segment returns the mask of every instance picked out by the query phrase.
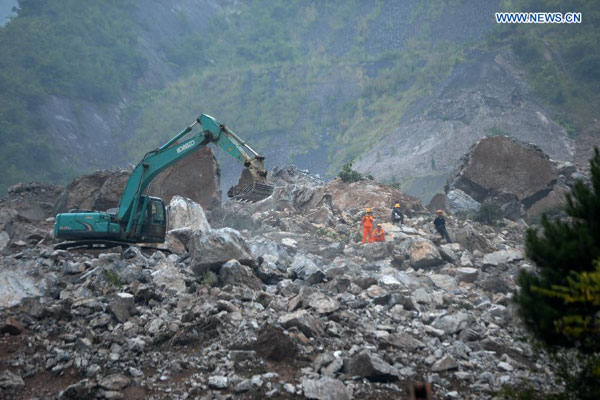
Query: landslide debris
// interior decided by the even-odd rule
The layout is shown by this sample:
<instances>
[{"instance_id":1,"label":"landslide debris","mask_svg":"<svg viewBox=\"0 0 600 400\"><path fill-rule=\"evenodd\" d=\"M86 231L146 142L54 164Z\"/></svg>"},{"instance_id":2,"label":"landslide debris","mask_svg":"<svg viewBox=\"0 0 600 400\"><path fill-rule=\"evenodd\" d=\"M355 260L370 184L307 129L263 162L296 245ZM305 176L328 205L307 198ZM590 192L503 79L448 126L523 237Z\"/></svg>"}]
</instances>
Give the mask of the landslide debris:
<instances>
[{"instance_id":1,"label":"landslide debris","mask_svg":"<svg viewBox=\"0 0 600 400\"><path fill-rule=\"evenodd\" d=\"M436 398L490 399L505 385L518 386L524 379L538 391L554 390L549 358L526 343L511 302L518 271L533 267L524 259L521 245L525 226L505 220L505 227L496 228L449 217L448 230L455 243L443 243L431 225L432 216L415 200L388 187L370 181L362 185L320 181L288 166L271 198L253 205L225 204L221 210L205 214L201 206L181 197L172 199L169 209L171 245L175 252L143 251L138 248L69 252L55 249L43 241L5 248L0 256L0 330L0 393L3 398L117 399L122 398L268 398L359 399L374 395L382 399L406 398L410 381L431 381ZM387 232L386 242L364 245L356 241L364 205L370 205ZM395 227L388 222L390 207L398 201L406 208L405 226ZM241 221L251 222L252 229L230 227Z\"/></svg>"}]
</instances>

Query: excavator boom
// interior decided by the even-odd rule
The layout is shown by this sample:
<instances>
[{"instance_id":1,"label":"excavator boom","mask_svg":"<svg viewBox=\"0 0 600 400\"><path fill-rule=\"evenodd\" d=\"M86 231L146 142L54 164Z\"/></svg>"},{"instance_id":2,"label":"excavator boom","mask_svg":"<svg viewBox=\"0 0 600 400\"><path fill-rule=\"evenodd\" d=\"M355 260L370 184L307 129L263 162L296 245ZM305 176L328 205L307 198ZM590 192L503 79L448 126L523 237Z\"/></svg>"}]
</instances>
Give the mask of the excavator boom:
<instances>
[{"instance_id":1,"label":"excavator boom","mask_svg":"<svg viewBox=\"0 0 600 400\"><path fill-rule=\"evenodd\" d=\"M239 183L228 191L228 196L236 200L256 202L265 199L273 193L273 186L269 184L264 166L264 157L257 153L242 139L224 125L209 115L202 114L197 120L162 146L147 153L134 169L130 176L120 200L119 207L116 213L99 212L66 213L56 215L55 236L58 238L80 240L95 240L133 242L163 242L165 237L166 221L164 214L164 204L162 200L144 194L153 179L163 170L201 148L212 143L240 162L245 168ZM192 131L195 125L201 126L201 131L184 140L185 136Z\"/></svg>"}]
</instances>

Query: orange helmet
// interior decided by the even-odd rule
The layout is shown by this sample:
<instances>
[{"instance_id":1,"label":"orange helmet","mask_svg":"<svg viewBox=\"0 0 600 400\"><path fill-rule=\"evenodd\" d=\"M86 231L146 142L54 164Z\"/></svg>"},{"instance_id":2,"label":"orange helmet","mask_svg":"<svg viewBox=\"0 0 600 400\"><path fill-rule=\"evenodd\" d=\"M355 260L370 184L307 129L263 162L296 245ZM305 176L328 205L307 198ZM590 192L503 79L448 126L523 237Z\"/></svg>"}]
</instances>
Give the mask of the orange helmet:
<instances>
[{"instance_id":1,"label":"orange helmet","mask_svg":"<svg viewBox=\"0 0 600 400\"><path fill-rule=\"evenodd\" d=\"M370 207L367 207L366 210L367 213L371 213L372 211Z\"/></svg>"}]
</instances>

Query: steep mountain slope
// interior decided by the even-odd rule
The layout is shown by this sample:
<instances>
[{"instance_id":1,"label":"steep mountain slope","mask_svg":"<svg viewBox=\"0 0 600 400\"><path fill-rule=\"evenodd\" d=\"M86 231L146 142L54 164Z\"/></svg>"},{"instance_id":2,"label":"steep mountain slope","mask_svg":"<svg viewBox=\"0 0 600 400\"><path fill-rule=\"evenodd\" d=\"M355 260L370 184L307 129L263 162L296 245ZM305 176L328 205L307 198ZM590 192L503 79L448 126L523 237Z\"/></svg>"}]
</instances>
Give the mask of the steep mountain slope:
<instances>
[{"instance_id":1,"label":"steep mountain slope","mask_svg":"<svg viewBox=\"0 0 600 400\"><path fill-rule=\"evenodd\" d=\"M357 167L386 180L395 180L412 193L425 197L442 186L446 176L472 142L483 136L504 133L540 144L553 157L572 158L572 138L585 131L586 143L595 143L598 96L598 6L591 2L520 1L353 1L349 2L170 0L79 2L39 2L20 0L20 14L0 30L0 105L0 166L5 172L0 178L0 191L21 180L63 181L85 170L136 162L148 149L166 140L202 111L219 118L266 155L269 167L289 161L323 175L333 176L342 164L362 156ZM499 29L493 19L494 11L505 10L582 11L585 16L581 27L524 26ZM222 159L225 186L238 174L231 161ZM383 154L395 150L398 156Z\"/></svg>"},{"instance_id":2,"label":"steep mountain slope","mask_svg":"<svg viewBox=\"0 0 600 400\"><path fill-rule=\"evenodd\" d=\"M405 120L401 126L382 139L360 158L356 165L357 170L372 174L376 179L401 183L411 193L420 195L427 200L444 186L446 176L458 167L460 159L477 140L488 136L509 135L538 145L555 160L571 160L574 154L573 140L569 138L565 129L554 121L546 108L540 104L520 76L520 72L512 67L515 63L509 50L475 55L472 60L459 66L441 87L439 92L424 106L414 110L413 115Z\"/></svg>"}]
</instances>

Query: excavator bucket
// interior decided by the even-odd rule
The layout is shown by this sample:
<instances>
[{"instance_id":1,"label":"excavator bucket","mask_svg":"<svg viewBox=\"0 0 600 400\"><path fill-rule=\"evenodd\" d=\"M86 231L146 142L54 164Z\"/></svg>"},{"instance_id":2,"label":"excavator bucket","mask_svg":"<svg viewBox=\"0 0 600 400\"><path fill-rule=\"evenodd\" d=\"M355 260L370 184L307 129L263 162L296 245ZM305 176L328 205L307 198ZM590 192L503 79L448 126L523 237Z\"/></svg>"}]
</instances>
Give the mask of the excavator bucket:
<instances>
[{"instance_id":1,"label":"excavator bucket","mask_svg":"<svg viewBox=\"0 0 600 400\"><path fill-rule=\"evenodd\" d=\"M256 179L248 169L244 169L237 185L230 188L227 193L228 197L234 200L245 202L257 202L267 198L272 194L274 189L273 185L269 184L266 178L262 178Z\"/></svg>"}]
</instances>

